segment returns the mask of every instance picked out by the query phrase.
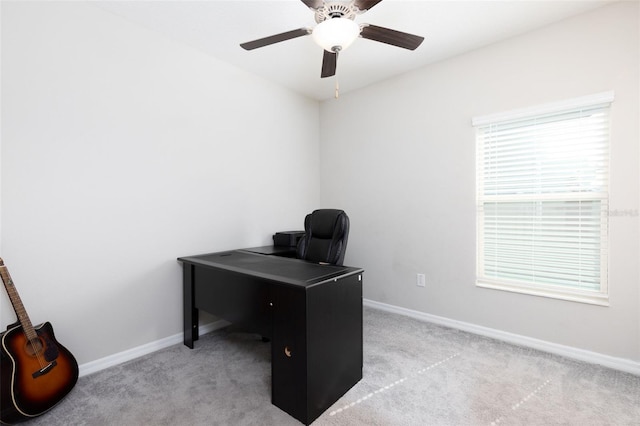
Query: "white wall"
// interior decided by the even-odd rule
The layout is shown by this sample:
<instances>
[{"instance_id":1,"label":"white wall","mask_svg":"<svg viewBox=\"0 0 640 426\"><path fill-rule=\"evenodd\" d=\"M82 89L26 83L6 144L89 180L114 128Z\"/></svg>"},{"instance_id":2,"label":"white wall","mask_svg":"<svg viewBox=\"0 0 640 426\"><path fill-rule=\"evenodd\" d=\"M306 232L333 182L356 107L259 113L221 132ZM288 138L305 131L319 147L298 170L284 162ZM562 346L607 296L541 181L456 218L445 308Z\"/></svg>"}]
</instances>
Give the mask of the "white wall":
<instances>
[{"instance_id":1,"label":"white wall","mask_svg":"<svg viewBox=\"0 0 640 426\"><path fill-rule=\"evenodd\" d=\"M51 320L59 341L73 352L81 364L182 332L181 266L175 259L180 256L270 243L273 231L302 228L304 215L319 204L319 104L86 4L78 2L2 2L2 218L2 254L34 324ZM15 316L2 290L0 327L14 321Z\"/></svg>"},{"instance_id":2,"label":"white wall","mask_svg":"<svg viewBox=\"0 0 640 426\"><path fill-rule=\"evenodd\" d=\"M471 117L611 90L617 95L612 109L611 180L611 210L639 209L639 107L640 55L637 2L621 2L419 70L321 104L321 203L342 206L350 215L352 227L345 263L365 267L365 298L413 310L621 358L640 361L639 217L610 217L610 307L601 307L475 287L475 146ZM427 288L416 287L416 273L426 273ZM429 49L428 36L421 49Z\"/></svg>"}]
</instances>

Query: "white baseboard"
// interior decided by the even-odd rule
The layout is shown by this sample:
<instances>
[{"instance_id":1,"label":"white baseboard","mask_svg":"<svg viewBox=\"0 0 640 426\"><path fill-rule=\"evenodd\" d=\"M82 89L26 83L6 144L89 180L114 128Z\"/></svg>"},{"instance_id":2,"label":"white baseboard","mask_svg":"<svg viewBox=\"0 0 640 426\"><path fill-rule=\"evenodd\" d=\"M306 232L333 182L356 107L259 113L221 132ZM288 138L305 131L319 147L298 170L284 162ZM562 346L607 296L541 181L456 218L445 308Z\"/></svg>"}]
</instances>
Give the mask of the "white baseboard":
<instances>
[{"instance_id":1,"label":"white baseboard","mask_svg":"<svg viewBox=\"0 0 640 426\"><path fill-rule=\"evenodd\" d=\"M369 307L414 318L420 320L492 338L510 343L535 349L578 360L600 365L625 372L640 376L640 362L611 356L541 340L494 329L421 312L371 300L363 299L363 304Z\"/></svg>"},{"instance_id":2,"label":"white baseboard","mask_svg":"<svg viewBox=\"0 0 640 426\"><path fill-rule=\"evenodd\" d=\"M183 342L183 333L179 333L174 335L152 342L109 356L83 364L79 366L79 375L80 377L94 373L105 369L134 359L173 345ZM203 325L199 327L199 335L203 335L221 328L229 324L229 323L223 320L219 320L214 322Z\"/></svg>"},{"instance_id":3,"label":"white baseboard","mask_svg":"<svg viewBox=\"0 0 640 426\"><path fill-rule=\"evenodd\" d=\"M619 358L528 337L442 317L367 299L363 299L363 305L373 308L414 318L420 320L480 335L515 344L528 347L578 360L601 365L640 376L640 362ZM183 332L112 355L80 365L78 374L82 377L145 355L181 342L183 341ZM200 335L217 330L230 324L222 319L199 327Z\"/></svg>"}]
</instances>

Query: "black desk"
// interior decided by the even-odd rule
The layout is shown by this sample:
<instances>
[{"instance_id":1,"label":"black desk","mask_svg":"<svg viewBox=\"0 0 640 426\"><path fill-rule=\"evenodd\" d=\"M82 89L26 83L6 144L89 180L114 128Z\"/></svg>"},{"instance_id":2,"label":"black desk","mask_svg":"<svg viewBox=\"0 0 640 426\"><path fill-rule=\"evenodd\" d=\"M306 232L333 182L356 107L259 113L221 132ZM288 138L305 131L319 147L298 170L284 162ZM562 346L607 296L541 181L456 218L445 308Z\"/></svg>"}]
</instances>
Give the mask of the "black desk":
<instances>
[{"instance_id":1,"label":"black desk","mask_svg":"<svg viewBox=\"0 0 640 426\"><path fill-rule=\"evenodd\" d=\"M319 264L244 250L231 251L179 258L183 265L184 311L184 344L191 348L198 337L198 313L201 309L271 339L272 383L272 403L307 425L313 421L362 378L363 353L362 330L362 268Z\"/></svg>"}]
</instances>

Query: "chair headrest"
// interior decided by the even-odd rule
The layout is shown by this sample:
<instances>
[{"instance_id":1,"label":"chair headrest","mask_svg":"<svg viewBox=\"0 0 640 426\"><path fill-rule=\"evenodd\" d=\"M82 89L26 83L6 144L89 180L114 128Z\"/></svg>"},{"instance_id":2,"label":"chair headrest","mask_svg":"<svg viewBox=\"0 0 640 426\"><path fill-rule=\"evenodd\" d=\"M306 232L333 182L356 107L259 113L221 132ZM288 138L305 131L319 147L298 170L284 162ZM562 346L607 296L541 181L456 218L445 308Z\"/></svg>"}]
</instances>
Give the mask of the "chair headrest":
<instances>
[{"instance_id":1,"label":"chair headrest","mask_svg":"<svg viewBox=\"0 0 640 426\"><path fill-rule=\"evenodd\" d=\"M341 235L344 233L346 225L345 220L340 217L342 216L346 217L344 210L332 209L319 209L312 212L310 216L310 228L313 236L320 238L332 238L336 235Z\"/></svg>"}]
</instances>

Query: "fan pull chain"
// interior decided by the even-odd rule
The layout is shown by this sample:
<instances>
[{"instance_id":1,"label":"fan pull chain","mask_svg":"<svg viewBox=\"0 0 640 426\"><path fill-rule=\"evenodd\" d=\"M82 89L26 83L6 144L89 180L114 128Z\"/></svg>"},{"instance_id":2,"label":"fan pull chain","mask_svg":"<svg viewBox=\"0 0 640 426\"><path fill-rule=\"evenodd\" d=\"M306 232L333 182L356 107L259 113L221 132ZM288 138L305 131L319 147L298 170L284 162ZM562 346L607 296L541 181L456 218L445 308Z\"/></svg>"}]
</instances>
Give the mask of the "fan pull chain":
<instances>
[{"instance_id":1,"label":"fan pull chain","mask_svg":"<svg viewBox=\"0 0 640 426\"><path fill-rule=\"evenodd\" d=\"M337 99L339 98L339 87L338 74L337 67L336 65L335 76L335 89L334 98ZM336 56L336 64L338 63L340 48L334 48L334 49Z\"/></svg>"}]
</instances>

